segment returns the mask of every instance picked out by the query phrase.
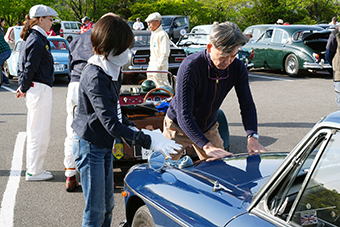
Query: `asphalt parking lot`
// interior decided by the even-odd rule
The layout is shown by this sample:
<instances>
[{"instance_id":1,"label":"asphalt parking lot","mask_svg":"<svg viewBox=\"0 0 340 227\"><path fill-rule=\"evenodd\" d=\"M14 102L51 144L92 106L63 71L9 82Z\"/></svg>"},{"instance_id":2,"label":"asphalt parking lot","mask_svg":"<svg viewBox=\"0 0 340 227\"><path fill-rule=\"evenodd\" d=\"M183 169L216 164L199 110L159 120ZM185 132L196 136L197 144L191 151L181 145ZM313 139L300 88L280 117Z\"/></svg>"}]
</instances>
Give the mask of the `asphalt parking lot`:
<instances>
[{"instance_id":1,"label":"asphalt parking lot","mask_svg":"<svg viewBox=\"0 0 340 227\"><path fill-rule=\"evenodd\" d=\"M0 87L0 136L1 140L0 145L1 156L0 163L0 198L1 202L0 219L0 226L42 226L81 226L82 218L82 213L84 206L83 195L80 189L73 193L66 193L64 186L65 182L63 160L63 145L66 134L65 129L65 121L66 117L65 102L67 87L67 79L63 78L56 81L53 88L53 110L50 147L45 162L46 170L53 172L54 180L43 182L26 182L24 178L25 170L25 147L26 116L27 110L23 99L16 99L13 93L17 87L17 80L13 78L9 87L4 86ZM250 83L258 114L260 142L271 151L277 152L290 151L313 126L316 122L329 113L337 110L332 79L328 73L310 73L300 78L291 78L281 72L273 71L251 70L250 75ZM235 153L241 153L246 151L246 140L235 92L231 91L224 102L222 108L228 119L230 135L231 151ZM124 219L124 204L120 193L123 186L123 176L119 169L115 169L115 181L117 187L115 191L115 208L113 214L113 226L118 226L119 222Z\"/></svg>"}]
</instances>

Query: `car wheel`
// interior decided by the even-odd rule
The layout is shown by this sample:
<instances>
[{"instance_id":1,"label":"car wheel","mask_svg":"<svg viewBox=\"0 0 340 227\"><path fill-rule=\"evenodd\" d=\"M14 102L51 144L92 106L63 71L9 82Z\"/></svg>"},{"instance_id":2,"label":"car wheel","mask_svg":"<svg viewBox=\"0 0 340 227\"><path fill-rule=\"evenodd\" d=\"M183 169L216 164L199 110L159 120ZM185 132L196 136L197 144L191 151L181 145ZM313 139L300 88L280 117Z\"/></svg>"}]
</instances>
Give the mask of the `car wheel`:
<instances>
[{"instance_id":1,"label":"car wheel","mask_svg":"<svg viewBox=\"0 0 340 227\"><path fill-rule=\"evenodd\" d=\"M299 74L299 63L297 57L293 54L289 54L286 59L285 62L285 71L289 76L294 77L298 76Z\"/></svg>"},{"instance_id":2,"label":"car wheel","mask_svg":"<svg viewBox=\"0 0 340 227\"><path fill-rule=\"evenodd\" d=\"M7 62L6 60L4 64L4 69L6 77L8 77L10 79L14 78L13 77L10 73Z\"/></svg>"},{"instance_id":3,"label":"car wheel","mask_svg":"<svg viewBox=\"0 0 340 227\"><path fill-rule=\"evenodd\" d=\"M155 224L151 215L151 214L146 205L144 205L140 207L135 214L132 223L132 227L145 227L143 226L150 227L155 227Z\"/></svg>"}]
</instances>

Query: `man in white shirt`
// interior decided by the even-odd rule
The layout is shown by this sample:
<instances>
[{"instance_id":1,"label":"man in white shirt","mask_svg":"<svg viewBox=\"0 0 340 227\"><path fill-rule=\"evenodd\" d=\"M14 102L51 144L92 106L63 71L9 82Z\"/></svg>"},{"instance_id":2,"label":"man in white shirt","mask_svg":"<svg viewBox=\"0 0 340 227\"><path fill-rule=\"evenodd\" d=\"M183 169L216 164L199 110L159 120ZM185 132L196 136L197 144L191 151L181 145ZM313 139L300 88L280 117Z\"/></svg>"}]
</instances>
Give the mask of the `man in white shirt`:
<instances>
[{"instance_id":1,"label":"man in white shirt","mask_svg":"<svg viewBox=\"0 0 340 227\"><path fill-rule=\"evenodd\" d=\"M149 30L151 31L150 48L150 60L148 66L148 71L157 70L163 70L167 71L169 63L168 62L168 58L170 54L170 43L168 35L163 29L161 23L161 15L157 12L156 12L149 15L145 21L148 23ZM165 73L147 73L148 80L154 81L157 87L165 86L169 84L167 74Z\"/></svg>"},{"instance_id":2,"label":"man in white shirt","mask_svg":"<svg viewBox=\"0 0 340 227\"><path fill-rule=\"evenodd\" d=\"M140 20L140 18L136 18L136 21L133 25L133 29L136 30L143 30L144 29L144 25Z\"/></svg>"}]
</instances>

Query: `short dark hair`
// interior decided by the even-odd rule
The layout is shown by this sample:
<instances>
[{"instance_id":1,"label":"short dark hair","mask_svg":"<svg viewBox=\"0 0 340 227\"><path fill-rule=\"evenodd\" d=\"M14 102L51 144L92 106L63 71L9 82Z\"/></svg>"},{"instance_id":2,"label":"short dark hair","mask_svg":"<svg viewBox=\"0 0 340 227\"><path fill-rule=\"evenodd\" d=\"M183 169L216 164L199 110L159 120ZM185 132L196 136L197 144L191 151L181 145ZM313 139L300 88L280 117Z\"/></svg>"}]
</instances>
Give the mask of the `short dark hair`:
<instances>
[{"instance_id":1,"label":"short dark hair","mask_svg":"<svg viewBox=\"0 0 340 227\"><path fill-rule=\"evenodd\" d=\"M110 53L114 56L119 55L124 52L127 48L131 47L134 41L134 36L130 27L123 19L118 16L114 15L108 15L101 18L94 26L91 32L91 41L93 48L93 53L100 55L104 55L105 59L107 59Z\"/></svg>"},{"instance_id":2,"label":"short dark hair","mask_svg":"<svg viewBox=\"0 0 340 227\"><path fill-rule=\"evenodd\" d=\"M337 17L333 17L332 20L332 21L337 22L338 21Z\"/></svg>"}]
</instances>

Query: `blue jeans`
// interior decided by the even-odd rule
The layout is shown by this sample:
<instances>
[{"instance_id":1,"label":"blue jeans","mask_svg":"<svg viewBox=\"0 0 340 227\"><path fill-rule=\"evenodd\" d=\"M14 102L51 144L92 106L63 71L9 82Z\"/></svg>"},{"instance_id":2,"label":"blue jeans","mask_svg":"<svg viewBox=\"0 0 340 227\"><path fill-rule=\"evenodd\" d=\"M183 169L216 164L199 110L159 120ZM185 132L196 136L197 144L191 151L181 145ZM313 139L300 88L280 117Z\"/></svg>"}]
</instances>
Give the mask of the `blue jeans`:
<instances>
[{"instance_id":1,"label":"blue jeans","mask_svg":"<svg viewBox=\"0 0 340 227\"><path fill-rule=\"evenodd\" d=\"M339 110L340 108L340 81L338 82L334 82L334 87L336 98L336 105L337 103Z\"/></svg>"},{"instance_id":2,"label":"blue jeans","mask_svg":"<svg viewBox=\"0 0 340 227\"><path fill-rule=\"evenodd\" d=\"M74 135L73 144L73 152L75 159L75 161L81 176L81 181L85 202L85 207L83 217L83 227L92 226L110 226L112 218L112 211L114 207L114 191L112 153L111 149L99 147L81 138L77 135Z\"/></svg>"},{"instance_id":3,"label":"blue jeans","mask_svg":"<svg viewBox=\"0 0 340 227\"><path fill-rule=\"evenodd\" d=\"M4 72L2 72L3 82L10 82L8 78L6 77Z\"/></svg>"},{"instance_id":4,"label":"blue jeans","mask_svg":"<svg viewBox=\"0 0 340 227\"><path fill-rule=\"evenodd\" d=\"M0 66L2 66L5 61L9 58L11 54L11 50L6 50L8 51L5 51L1 53L0 54Z\"/></svg>"}]
</instances>

